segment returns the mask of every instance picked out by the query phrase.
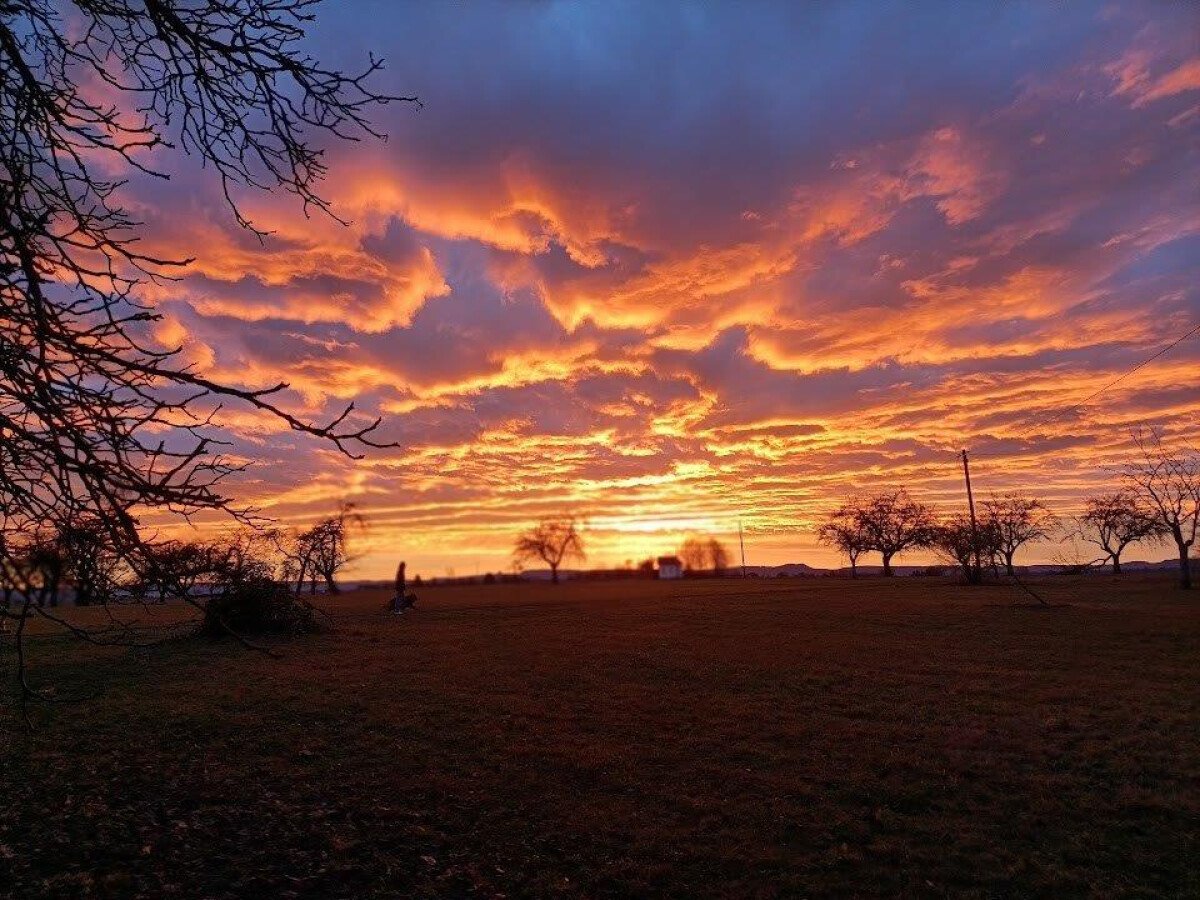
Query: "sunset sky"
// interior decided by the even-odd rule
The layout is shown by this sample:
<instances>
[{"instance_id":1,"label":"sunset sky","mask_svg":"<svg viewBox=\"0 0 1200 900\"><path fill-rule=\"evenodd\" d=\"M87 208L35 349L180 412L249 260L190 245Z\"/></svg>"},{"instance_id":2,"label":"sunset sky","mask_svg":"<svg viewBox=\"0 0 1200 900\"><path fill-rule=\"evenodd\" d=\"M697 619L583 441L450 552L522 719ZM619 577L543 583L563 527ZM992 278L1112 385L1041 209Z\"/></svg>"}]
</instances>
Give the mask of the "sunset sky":
<instances>
[{"instance_id":1,"label":"sunset sky","mask_svg":"<svg viewBox=\"0 0 1200 900\"><path fill-rule=\"evenodd\" d=\"M291 196L247 195L251 218L276 233L263 244L235 225L209 172L174 160L172 182L132 181L129 204L148 225L148 249L197 258L184 280L155 287L160 339L202 369L249 387L290 381L285 404L319 420L352 400L401 446L354 461L242 408L225 416L235 452L254 464L229 490L287 523L305 523L352 499L370 521L352 575L383 577L401 557L424 576L508 568L514 535L541 515L569 510L587 519L590 565L617 565L674 550L691 531L733 537L742 517L749 563L836 564L836 554L814 545L811 524L847 493L900 485L946 512L964 504L958 449L971 449L978 493L1022 490L1069 514L1128 457L1130 428L1148 422L1193 445L1200 418L1200 336L1185 342L1084 406L1072 407L1200 322L1200 7L1188 3L492 4L334 2L321 9L310 40L316 57L354 69L373 51L388 61L376 88L420 97L425 108L391 104L376 117L390 141L331 145L325 193L350 226L303 213ZM1062 549L1046 545L1024 559L1050 559Z\"/></svg>"}]
</instances>

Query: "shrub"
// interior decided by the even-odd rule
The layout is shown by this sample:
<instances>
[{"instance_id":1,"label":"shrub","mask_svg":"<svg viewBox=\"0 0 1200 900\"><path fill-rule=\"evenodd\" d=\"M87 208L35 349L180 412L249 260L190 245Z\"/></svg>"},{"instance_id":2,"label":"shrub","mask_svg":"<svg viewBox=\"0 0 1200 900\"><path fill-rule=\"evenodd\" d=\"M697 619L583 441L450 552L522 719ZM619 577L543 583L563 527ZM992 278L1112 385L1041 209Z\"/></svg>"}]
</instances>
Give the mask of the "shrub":
<instances>
[{"instance_id":1,"label":"shrub","mask_svg":"<svg viewBox=\"0 0 1200 900\"><path fill-rule=\"evenodd\" d=\"M230 582L211 595L206 605L201 628L201 633L215 638L229 635L231 631L239 635L285 634L290 635L311 633L319 630L314 609L293 594L287 586L266 577L251 577Z\"/></svg>"}]
</instances>

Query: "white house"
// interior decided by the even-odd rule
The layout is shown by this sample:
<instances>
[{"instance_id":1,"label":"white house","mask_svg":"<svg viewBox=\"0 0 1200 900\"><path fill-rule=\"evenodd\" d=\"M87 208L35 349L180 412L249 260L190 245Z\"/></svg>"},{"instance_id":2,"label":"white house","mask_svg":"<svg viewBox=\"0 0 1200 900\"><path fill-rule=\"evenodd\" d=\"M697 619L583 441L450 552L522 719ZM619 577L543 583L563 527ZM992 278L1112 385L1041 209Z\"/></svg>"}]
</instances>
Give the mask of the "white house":
<instances>
[{"instance_id":1,"label":"white house","mask_svg":"<svg viewBox=\"0 0 1200 900\"><path fill-rule=\"evenodd\" d=\"M681 560L675 556L662 556L657 559L658 573L659 579L678 579L682 577L683 573Z\"/></svg>"}]
</instances>

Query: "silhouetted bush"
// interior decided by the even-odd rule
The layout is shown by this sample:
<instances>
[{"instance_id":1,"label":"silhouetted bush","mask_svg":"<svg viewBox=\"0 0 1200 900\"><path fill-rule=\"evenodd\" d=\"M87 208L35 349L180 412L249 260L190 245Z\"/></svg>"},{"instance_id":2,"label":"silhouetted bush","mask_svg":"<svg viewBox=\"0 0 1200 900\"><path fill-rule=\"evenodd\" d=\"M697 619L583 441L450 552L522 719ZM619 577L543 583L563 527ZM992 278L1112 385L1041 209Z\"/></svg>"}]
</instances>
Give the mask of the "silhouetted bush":
<instances>
[{"instance_id":1,"label":"silhouetted bush","mask_svg":"<svg viewBox=\"0 0 1200 900\"><path fill-rule=\"evenodd\" d=\"M208 599L201 628L201 633L214 638L234 634L247 636L272 634L295 635L315 632L319 629L314 609L296 596L286 585L265 577L252 577L233 581Z\"/></svg>"}]
</instances>

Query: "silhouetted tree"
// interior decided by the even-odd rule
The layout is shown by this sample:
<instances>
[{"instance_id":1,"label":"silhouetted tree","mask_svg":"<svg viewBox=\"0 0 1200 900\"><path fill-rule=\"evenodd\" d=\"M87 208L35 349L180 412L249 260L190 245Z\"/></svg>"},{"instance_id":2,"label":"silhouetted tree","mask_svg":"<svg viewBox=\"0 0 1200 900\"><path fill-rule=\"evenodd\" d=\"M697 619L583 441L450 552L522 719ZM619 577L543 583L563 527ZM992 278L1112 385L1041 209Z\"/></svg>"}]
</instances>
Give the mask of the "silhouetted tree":
<instances>
[{"instance_id":1,"label":"silhouetted tree","mask_svg":"<svg viewBox=\"0 0 1200 900\"><path fill-rule=\"evenodd\" d=\"M716 538L688 537L679 548L678 555L685 569L693 573L711 571L715 574L720 574L728 567L729 557L728 549Z\"/></svg>"},{"instance_id":2,"label":"silhouetted tree","mask_svg":"<svg viewBox=\"0 0 1200 900\"><path fill-rule=\"evenodd\" d=\"M139 250L139 222L120 204L122 179L135 172L166 178L163 154L179 147L214 172L238 224L253 228L240 209L241 191L282 189L297 196L305 209L329 210L316 188L325 173L321 147L325 136L350 139L375 133L367 116L389 98L371 91L366 80L381 66L373 57L358 74L324 67L304 50L311 10L309 0L74 0L5 0L0 3L0 450L0 532L11 537L60 521L64 509L92 517L104 533L106 546L142 577L147 564L134 510L151 508L183 514L204 510L233 510L217 486L242 464L221 454L221 442L211 429L223 401L231 399L269 413L297 431L327 439L350 456L365 445L377 446L377 420L360 420L350 406L324 424L309 423L288 411L276 398L286 384L252 391L212 379L179 360L177 348L157 349L148 338L150 324L161 316L144 296L143 284L175 277L190 260L158 258ZM12 610L22 637L31 606Z\"/></svg>"},{"instance_id":3,"label":"silhouetted tree","mask_svg":"<svg viewBox=\"0 0 1200 900\"><path fill-rule=\"evenodd\" d=\"M246 635L307 633L317 629L317 609L305 602L277 577L281 563L277 543L260 531L244 529L210 545L209 593L202 608L200 632L213 638L228 636L247 644Z\"/></svg>"},{"instance_id":4,"label":"silhouetted tree","mask_svg":"<svg viewBox=\"0 0 1200 900\"><path fill-rule=\"evenodd\" d=\"M705 549L699 538L689 537L683 541L678 550L677 554L683 567L687 571L701 571L705 566Z\"/></svg>"},{"instance_id":5,"label":"silhouetted tree","mask_svg":"<svg viewBox=\"0 0 1200 900\"><path fill-rule=\"evenodd\" d=\"M310 580L314 593L318 578L323 579L330 594L336 594L340 592L335 579L337 572L351 560L349 551L350 531L353 527L363 528L365 523L361 515L356 512L353 503L342 503L336 515L322 520L296 537L293 553L296 569L296 590L300 590L306 578Z\"/></svg>"},{"instance_id":6,"label":"silhouetted tree","mask_svg":"<svg viewBox=\"0 0 1200 900\"><path fill-rule=\"evenodd\" d=\"M161 603L171 598L185 600L193 596L193 590L196 584L214 572L215 549L206 543L191 541L169 541L147 546L147 563L142 586L153 591Z\"/></svg>"},{"instance_id":7,"label":"silhouetted tree","mask_svg":"<svg viewBox=\"0 0 1200 900\"><path fill-rule=\"evenodd\" d=\"M0 579L4 600L4 612L12 616L27 603L38 609L56 607L67 570L67 564L57 532L52 529L39 529L31 534L4 538L3 552L0 556Z\"/></svg>"},{"instance_id":8,"label":"silhouetted tree","mask_svg":"<svg viewBox=\"0 0 1200 900\"><path fill-rule=\"evenodd\" d=\"M1056 522L1055 518L1040 500L1011 495L993 496L983 502L983 515L980 519L980 524L994 530L997 539L995 551L1004 562L1007 574L1014 575L1015 571L1013 561L1016 551L1025 544L1048 537Z\"/></svg>"},{"instance_id":9,"label":"silhouetted tree","mask_svg":"<svg viewBox=\"0 0 1200 900\"><path fill-rule=\"evenodd\" d=\"M1169 537L1175 543L1178 555L1181 588L1190 589L1192 585L1189 551L1195 544L1200 527L1200 455L1194 451L1171 450L1163 446L1159 434L1151 431L1135 437L1142 458L1126 467L1124 477L1145 503L1161 534Z\"/></svg>"},{"instance_id":10,"label":"silhouetted tree","mask_svg":"<svg viewBox=\"0 0 1200 900\"><path fill-rule=\"evenodd\" d=\"M242 527L212 542L210 548L212 570L225 580L230 582L257 579L279 580L286 568L286 558L281 554L277 534L261 529L250 527Z\"/></svg>"},{"instance_id":11,"label":"silhouetted tree","mask_svg":"<svg viewBox=\"0 0 1200 900\"><path fill-rule=\"evenodd\" d=\"M59 526L55 537L58 547L58 555L64 564L64 577L74 588L76 605L85 606L107 602L117 589L123 561L107 542L108 532L96 518L84 515Z\"/></svg>"},{"instance_id":12,"label":"silhouetted tree","mask_svg":"<svg viewBox=\"0 0 1200 900\"><path fill-rule=\"evenodd\" d=\"M909 549L928 546L933 538L934 520L932 512L927 506L911 499L903 488L895 491L878 494L855 503L853 514L856 524L865 537L869 548L881 553L884 576L894 575L890 564L894 556Z\"/></svg>"},{"instance_id":13,"label":"silhouetted tree","mask_svg":"<svg viewBox=\"0 0 1200 900\"><path fill-rule=\"evenodd\" d=\"M964 577L969 584L979 584L983 582L985 565L1003 555L1003 539L1000 527L995 520L985 518L973 525L968 515L960 513L935 526L931 534L931 545L962 569Z\"/></svg>"},{"instance_id":14,"label":"silhouetted tree","mask_svg":"<svg viewBox=\"0 0 1200 900\"><path fill-rule=\"evenodd\" d=\"M1098 546L1104 551L1105 559L1111 561L1113 574L1121 574L1121 555L1130 544L1140 541L1160 537L1161 527L1139 496L1129 491L1120 491L1115 493L1089 498L1086 502L1085 511L1079 518L1078 534L1085 540Z\"/></svg>"},{"instance_id":15,"label":"silhouetted tree","mask_svg":"<svg viewBox=\"0 0 1200 900\"><path fill-rule=\"evenodd\" d=\"M829 513L823 523L817 527L816 535L819 542L836 548L848 556L852 577L857 578L857 564L860 556L872 548L868 536L860 524L858 514L859 506L857 501L851 500Z\"/></svg>"},{"instance_id":16,"label":"silhouetted tree","mask_svg":"<svg viewBox=\"0 0 1200 900\"><path fill-rule=\"evenodd\" d=\"M710 567L714 573L720 575L728 568L729 564L730 554L728 548L716 538L709 538L707 544Z\"/></svg>"},{"instance_id":17,"label":"silhouetted tree","mask_svg":"<svg viewBox=\"0 0 1200 900\"><path fill-rule=\"evenodd\" d=\"M545 518L527 532L518 537L513 555L517 563L538 559L550 566L552 583L559 583L559 568L563 561L573 558L583 560L586 556L583 541L575 517L569 517Z\"/></svg>"}]
</instances>

